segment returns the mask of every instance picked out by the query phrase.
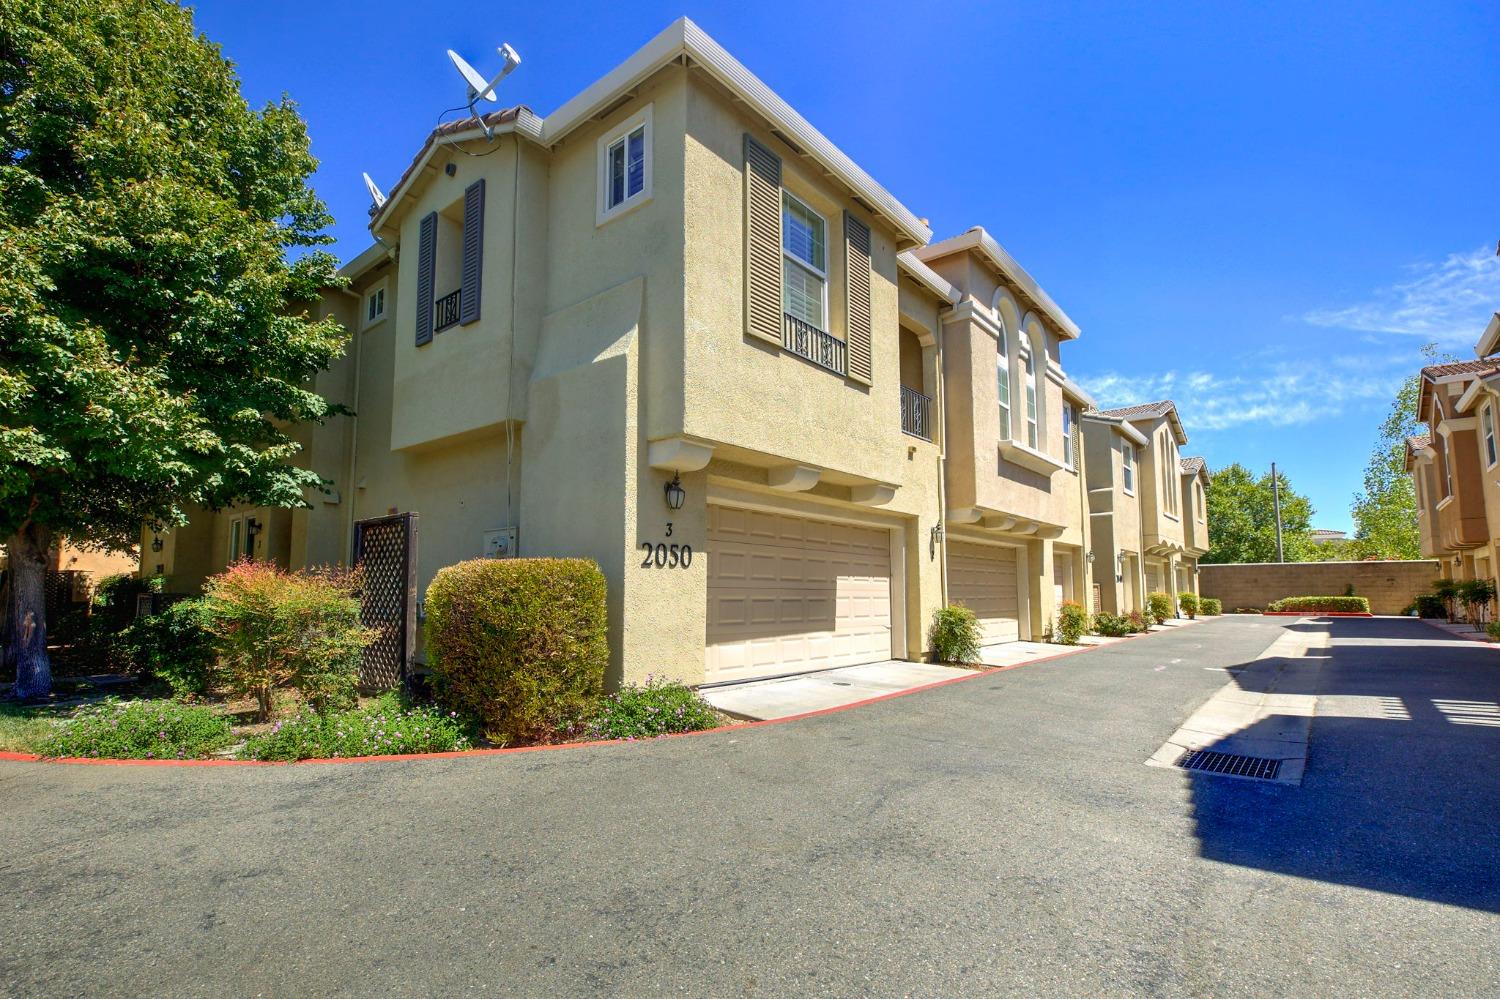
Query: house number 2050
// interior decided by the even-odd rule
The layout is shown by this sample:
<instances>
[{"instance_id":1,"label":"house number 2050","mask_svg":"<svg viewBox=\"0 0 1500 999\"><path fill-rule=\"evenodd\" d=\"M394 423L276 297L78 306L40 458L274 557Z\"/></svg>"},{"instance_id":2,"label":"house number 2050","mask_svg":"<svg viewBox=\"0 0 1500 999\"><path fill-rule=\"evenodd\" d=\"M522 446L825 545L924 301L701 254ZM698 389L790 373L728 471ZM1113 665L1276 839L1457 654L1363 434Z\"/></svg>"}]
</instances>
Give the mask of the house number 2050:
<instances>
[{"instance_id":1,"label":"house number 2050","mask_svg":"<svg viewBox=\"0 0 1500 999\"><path fill-rule=\"evenodd\" d=\"M641 568L687 568L691 565L693 553L691 545L672 543L656 543L644 542L639 545L644 555Z\"/></svg>"}]
</instances>

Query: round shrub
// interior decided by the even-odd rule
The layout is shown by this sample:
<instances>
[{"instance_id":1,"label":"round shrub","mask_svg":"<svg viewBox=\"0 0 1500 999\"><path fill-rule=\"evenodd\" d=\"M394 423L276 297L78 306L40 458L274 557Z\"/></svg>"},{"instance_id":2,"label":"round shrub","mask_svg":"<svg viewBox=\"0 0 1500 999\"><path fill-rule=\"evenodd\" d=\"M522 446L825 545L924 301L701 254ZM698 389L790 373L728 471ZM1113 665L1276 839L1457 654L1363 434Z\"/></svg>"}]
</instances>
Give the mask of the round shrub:
<instances>
[{"instance_id":1,"label":"round shrub","mask_svg":"<svg viewBox=\"0 0 1500 999\"><path fill-rule=\"evenodd\" d=\"M929 642L934 660L943 663L973 663L979 660L981 635L976 616L972 611L961 605L951 605L935 610L929 634Z\"/></svg>"},{"instance_id":2,"label":"round shrub","mask_svg":"<svg viewBox=\"0 0 1500 999\"><path fill-rule=\"evenodd\" d=\"M1183 591L1178 594L1178 603L1181 608L1183 613L1190 619L1196 618L1200 608L1200 601L1198 595L1190 591Z\"/></svg>"},{"instance_id":3,"label":"round shrub","mask_svg":"<svg viewBox=\"0 0 1500 999\"><path fill-rule=\"evenodd\" d=\"M1147 614L1140 611L1131 611L1126 617L1132 632L1140 633L1149 631L1152 621Z\"/></svg>"},{"instance_id":4,"label":"round shrub","mask_svg":"<svg viewBox=\"0 0 1500 999\"><path fill-rule=\"evenodd\" d=\"M427 590L426 651L440 700L454 710L478 719L484 737L500 745L553 740L590 715L602 693L608 658L605 578L595 562L585 559L477 559L441 569Z\"/></svg>"},{"instance_id":5,"label":"round shrub","mask_svg":"<svg viewBox=\"0 0 1500 999\"><path fill-rule=\"evenodd\" d=\"M1338 613L1354 613L1367 614L1371 612L1368 598L1356 596L1304 596L1284 598L1273 602L1268 609L1273 612Z\"/></svg>"},{"instance_id":6,"label":"round shrub","mask_svg":"<svg viewBox=\"0 0 1500 999\"><path fill-rule=\"evenodd\" d=\"M682 683L648 677L645 686L627 686L606 698L587 728L589 737L595 739L640 739L675 733L698 731L716 727L722 722L713 707L696 692Z\"/></svg>"},{"instance_id":7,"label":"round shrub","mask_svg":"<svg viewBox=\"0 0 1500 999\"><path fill-rule=\"evenodd\" d=\"M1108 637L1123 637L1135 631L1128 617L1101 611L1094 616L1093 629L1096 634Z\"/></svg>"},{"instance_id":8,"label":"round shrub","mask_svg":"<svg viewBox=\"0 0 1500 999\"><path fill-rule=\"evenodd\" d=\"M1156 622L1163 622L1175 616L1175 610L1171 596L1167 593L1157 591L1148 594L1147 599L1150 617Z\"/></svg>"},{"instance_id":9,"label":"round shrub","mask_svg":"<svg viewBox=\"0 0 1500 999\"><path fill-rule=\"evenodd\" d=\"M230 721L207 707L187 705L167 700L122 702L110 701L78 709L70 720L61 725L41 747L42 754L53 757L131 759L203 759L233 743Z\"/></svg>"},{"instance_id":10,"label":"round shrub","mask_svg":"<svg viewBox=\"0 0 1500 999\"><path fill-rule=\"evenodd\" d=\"M1199 605L1200 612L1206 616L1218 616L1222 614L1222 604L1220 600L1216 598L1200 598Z\"/></svg>"},{"instance_id":11,"label":"round shrub","mask_svg":"<svg viewBox=\"0 0 1500 999\"><path fill-rule=\"evenodd\" d=\"M1435 619L1447 617L1447 610L1442 598L1434 594L1420 594L1415 599L1414 605L1417 616L1424 618L1431 618Z\"/></svg>"},{"instance_id":12,"label":"round shrub","mask_svg":"<svg viewBox=\"0 0 1500 999\"><path fill-rule=\"evenodd\" d=\"M117 651L131 670L164 681L177 697L204 694L213 686L215 669L214 637L210 629L209 607L206 601L201 599L176 601L159 614L137 619L121 633L116 642Z\"/></svg>"},{"instance_id":13,"label":"round shrub","mask_svg":"<svg viewBox=\"0 0 1500 999\"><path fill-rule=\"evenodd\" d=\"M1059 644L1076 645L1081 637L1087 633L1089 621L1086 609L1075 601L1068 600L1063 602L1059 609L1056 633Z\"/></svg>"}]
</instances>

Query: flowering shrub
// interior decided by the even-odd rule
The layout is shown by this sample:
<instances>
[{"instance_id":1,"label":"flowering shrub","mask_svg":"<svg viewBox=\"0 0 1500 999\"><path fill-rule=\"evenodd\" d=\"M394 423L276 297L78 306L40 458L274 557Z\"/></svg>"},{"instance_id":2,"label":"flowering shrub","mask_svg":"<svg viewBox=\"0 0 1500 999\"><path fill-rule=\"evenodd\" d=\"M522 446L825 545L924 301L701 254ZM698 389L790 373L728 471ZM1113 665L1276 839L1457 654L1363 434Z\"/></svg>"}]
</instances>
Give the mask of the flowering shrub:
<instances>
[{"instance_id":1,"label":"flowering shrub","mask_svg":"<svg viewBox=\"0 0 1500 999\"><path fill-rule=\"evenodd\" d=\"M1149 615L1157 623L1164 622L1176 614L1171 596L1164 592L1157 591L1147 594L1147 602Z\"/></svg>"},{"instance_id":2,"label":"flowering shrub","mask_svg":"<svg viewBox=\"0 0 1500 999\"><path fill-rule=\"evenodd\" d=\"M1147 613L1143 613L1140 611L1131 611L1126 617L1132 632L1148 632L1153 622Z\"/></svg>"},{"instance_id":3,"label":"flowering shrub","mask_svg":"<svg viewBox=\"0 0 1500 999\"><path fill-rule=\"evenodd\" d=\"M1185 613L1189 619L1195 619L1200 609L1200 601L1198 595L1190 591L1183 591L1178 594L1178 601L1183 613Z\"/></svg>"},{"instance_id":4,"label":"flowering shrub","mask_svg":"<svg viewBox=\"0 0 1500 999\"><path fill-rule=\"evenodd\" d=\"M241 561L207 581L207 616L221 667L237 692L256 697L260 722L270 719L274 689L294 688L313 709L324 712L350 706L354 702L362 651L377 635L360 624L358 573L314 569L289 573L265 562Z\"/></svg>"},{"instance_id":5,"label":"flowering shrub","mask_svg":"<svg viewBox=\"0 0 1500 999\"><path fill-rule=\"evenodd\" d=\"M1123 637L1135 631L1128 617L1101 611L1094 616L1093 629L1096 634L1109 637Z\"/></svg>"},{"instance_id":6,"label":"flowering shrub","mask_svg":"<svg viewBox=\"0 0 1500 999\"><path fill-rule=\"evenodd\" d=\"M58 757L89 757L123 759L201 759L233 743L229 720L206 707L185 705L169 700L125 702L111 701L79 709L44 742L40 750L43 755Z\"/></svg>"},{"instance_id":7,"label":"flowering shrub","mask_svg":"<svg viewBox=\"0 0 1500 999\"><path fill-rule=\"evenodd\" d=\"M595 739L629 739L653 737L673 733L696 731L715 727L721 723L717 713L699 694L682 683L648 677L645 686L627 686L605 699L587 729L589 737Z\"/></svg>"},{"instance_id":8,"label":"flowering shrub","mask_svg":"<svg viewBox=\"0 0 1500 999\"><path fill-rule=\"evenodd\" d=\"M946 663L976 663L980 656L981 633L974 612L961 605L951 605L934 610L929 639L935 661Z\"/></svg>"},{"instance_id":9,"label":"flowering shrub","mask_svg":"<svg viewBox=\"0 0 1500 999\"><path fill-rule=\"evenodd\" d=\"M456 751L471 748L471 742L458 715L430 706L409 706L393 693L387 694L366 708L325 713L309 710L289 720L279 722L267 733L250 738L245 751L247 758L278 761Z\"/></svg>"},{"instance_id":10,"label":"flowering shrub","mask_svg":"<svg viewBox=\"0 0 1500 999\"><path fill-rule=\"evenodd\" d=\"M1089 622L1086 609L1075 601L1068 600L1063 602L1059 610L1058 622L1056 632L1059 644L1068 645L1076 645L1081 637L1087 632Z\"/></svg>"}]
</instances>

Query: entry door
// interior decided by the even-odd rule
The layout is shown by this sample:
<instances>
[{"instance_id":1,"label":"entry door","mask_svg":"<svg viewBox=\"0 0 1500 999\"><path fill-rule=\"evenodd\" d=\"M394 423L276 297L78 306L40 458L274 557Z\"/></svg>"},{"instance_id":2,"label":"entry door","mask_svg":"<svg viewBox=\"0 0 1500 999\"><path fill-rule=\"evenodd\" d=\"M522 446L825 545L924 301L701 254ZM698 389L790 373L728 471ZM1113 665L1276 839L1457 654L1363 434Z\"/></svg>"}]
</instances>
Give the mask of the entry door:
<instances>
[{"instance_id":1,"label":"entry door","mask_svg":"<svg viewBox=\"0 0 1500 999\"><path fill-rule=\"evenodd\" d=\"M888 660L892 654L891 534L885 530L730 507L710 506L706 674L707 682L748 679Z\"/></svg>"},{"instance_id":2,"label":"entry door","mask_svg":"<svg viewBox=\"0 0 1500 999\"><path fill-rule=\"evenodd\" d=\"M974 612L979 621L983 644L988 645L1016 641L1020 639L1017 558L1015 548L953 542L948 547L950 600L954 603L962 604Z\"/></svg>"}]
</instances>

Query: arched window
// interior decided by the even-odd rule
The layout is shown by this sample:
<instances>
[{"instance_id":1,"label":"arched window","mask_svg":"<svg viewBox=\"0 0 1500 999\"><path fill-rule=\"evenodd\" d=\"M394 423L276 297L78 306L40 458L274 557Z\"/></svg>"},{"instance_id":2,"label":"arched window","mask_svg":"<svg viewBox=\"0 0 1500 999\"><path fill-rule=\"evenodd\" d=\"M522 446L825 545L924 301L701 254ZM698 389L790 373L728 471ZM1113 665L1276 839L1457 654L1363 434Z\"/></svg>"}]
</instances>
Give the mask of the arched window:
<instances>
[{"instance_id":1,"label":"arched window","mask_svg":"<svg viewBox=\"0 0 1500 999\"><path fill-rule=\"evenodd\" d=\"M1027 431L1027 445L1033 449L1037 449L1039 445L1038 402L1037 381L1036 374L1040 367L1035 357L1034 341L1023 355L1025 383Z\"/></svg>"},{"instance_id":2,"label":"arched window","mask_svg":"<svg viewBox=\"0 0 1500 999\"><path fill-rule=\"evenodd\" d=\"M1010 440L1012 436L1011 429L1011 377L1008 338L1008 334L1002 321L1000 326L997 342L997 354L996 369L999 418L999 435L1001 440Z\"/></svg>"}]
</instances>

